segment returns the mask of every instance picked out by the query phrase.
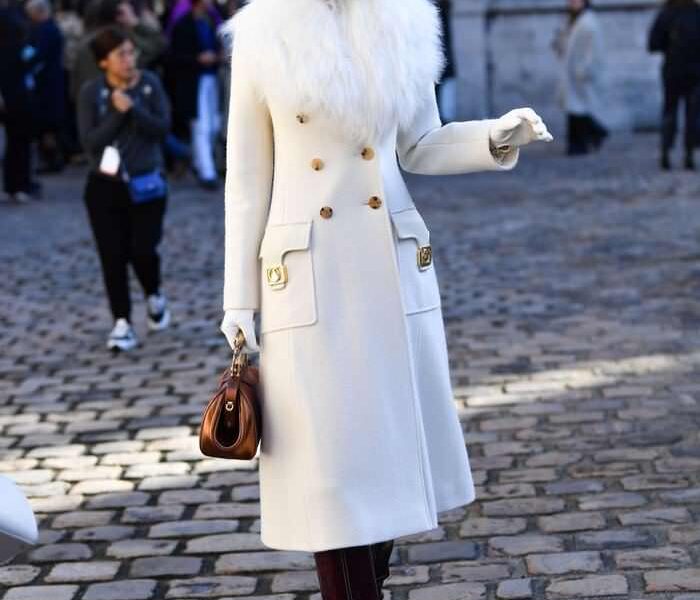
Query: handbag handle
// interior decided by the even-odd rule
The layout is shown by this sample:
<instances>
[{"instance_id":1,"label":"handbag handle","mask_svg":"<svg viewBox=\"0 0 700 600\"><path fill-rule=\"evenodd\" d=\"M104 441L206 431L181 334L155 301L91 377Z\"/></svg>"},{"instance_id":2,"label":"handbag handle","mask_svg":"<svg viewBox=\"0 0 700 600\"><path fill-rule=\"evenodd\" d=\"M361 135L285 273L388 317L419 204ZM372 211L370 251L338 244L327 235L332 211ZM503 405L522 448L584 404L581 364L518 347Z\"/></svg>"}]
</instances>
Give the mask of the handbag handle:
<instances>
[{"instance_id":1,"label":"handbag handle","mask_svg":"<svg viewBox=\"0 0 700 600\"><path fill-rule=\"evenodd\" d=\"M243 367L247 366L248 362L246 354L242 352L245 342L245 337L240 327L234 341L233 356L230 368L231 374L237 377L239 376Z\"/></svg>"}]
</instances>

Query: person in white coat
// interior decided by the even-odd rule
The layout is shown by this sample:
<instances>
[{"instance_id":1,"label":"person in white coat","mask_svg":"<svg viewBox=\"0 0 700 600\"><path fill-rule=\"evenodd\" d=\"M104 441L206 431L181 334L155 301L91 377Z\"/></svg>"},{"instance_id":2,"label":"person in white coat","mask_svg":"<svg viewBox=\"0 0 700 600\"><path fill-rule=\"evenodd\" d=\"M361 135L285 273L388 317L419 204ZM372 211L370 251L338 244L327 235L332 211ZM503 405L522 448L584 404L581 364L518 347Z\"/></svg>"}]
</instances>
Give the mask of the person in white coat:
<instances>
[{"instance_id":1,"label":"person in white coat","mask_svg":"<svg viewBox=\"0 0 700 600\"><path fill-rule=\"evenodd\" d=\"M563 64L559 90L559 99L567 115L567 154L572 155L585 154L600 147L609 133L599 118L602 111L604 53L603 35L597 17L591 8L589 0L569 0L568 23L555 43L555 50L562 56Z\"/></svg>"},{"instance_id":2,"label":"person in white coat","mask_svg":"<svg viewBox=\"0 0 700 600\"><path fill-rule=\"evenodd\" d=\"M270 548L314 552L323 599L379 598L394 538L436 528L438 513L473 501L476 493L451 388L440 296L428 230L405 185L400 169L425 175L513 169L523 144L552 138L541 118L531 108L515 109L501 118L441 124L434 92L444 62L436 7L428 0L254 0L240 10L227 26L234 33L225 192L225 263L222 329L231 344L240 328L246 339L248 352L260 351L263 432L259 455L262 542ZM260 316L260 345L254 330L254 313Z\"/></svg>"}]
</instances>

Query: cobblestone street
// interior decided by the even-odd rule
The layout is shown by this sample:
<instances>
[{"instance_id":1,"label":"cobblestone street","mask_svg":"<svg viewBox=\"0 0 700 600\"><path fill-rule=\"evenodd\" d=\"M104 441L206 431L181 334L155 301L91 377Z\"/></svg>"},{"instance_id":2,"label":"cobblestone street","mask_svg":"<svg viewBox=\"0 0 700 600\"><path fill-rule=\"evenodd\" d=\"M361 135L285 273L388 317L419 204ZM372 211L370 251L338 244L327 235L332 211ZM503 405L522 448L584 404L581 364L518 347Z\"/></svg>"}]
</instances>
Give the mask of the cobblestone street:
<instances>
[{"instance_id":1,"label":"cobblestone street","mask_svg":"<svg viewBox=\"0 0 700 600\"><path fill-rule=\"evenodd\" d=\"M524 151L515 173L408 179L431 231L437 272L441 281L455 395L478 487L476 503L443 514L439 529L398 540L386 600L463 600L592 598L700 600L700 177L680 170L661 175L656 165L656 135L620 135L597 156L566 160L560 143ZM146 334L144 304L135 287L135 324L143 345L130 355L111 356L103 347L111 324L81 196L82 170L44 179L45 199L25 206L0 204L0 472L14 478L30 498L40 524L41 545L0 569L1 600L177 600L196 599L320 600L311 554L266 550L260 542L256 464L203 459L196 438L201 411L230 355L219 329L223 254L222 195L180 184L171 198L163 249L166 292L173 305L174 325L164 333Z\"/></svg>"}]
</instances>

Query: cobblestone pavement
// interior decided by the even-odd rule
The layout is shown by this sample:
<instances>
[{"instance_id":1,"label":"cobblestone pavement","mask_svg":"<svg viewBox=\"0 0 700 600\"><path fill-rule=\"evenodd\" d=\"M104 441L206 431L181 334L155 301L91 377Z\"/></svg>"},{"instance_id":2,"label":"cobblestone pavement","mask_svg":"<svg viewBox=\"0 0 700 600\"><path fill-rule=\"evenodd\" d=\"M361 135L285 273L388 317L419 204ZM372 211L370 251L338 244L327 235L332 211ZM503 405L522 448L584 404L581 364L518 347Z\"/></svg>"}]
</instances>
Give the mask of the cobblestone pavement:
<instances>
[{"instance_id":1,"label":"cobblestone pavement","mask_svg":"<svg viewBox=\"0 0 700 600\"><path fill-rule=\"evenodd\" d=\"M411 185L433 233L437 268L441 278L456 398L478 485L478 502L442 515L439 529L400 540L392 560L391 600L432 600L596 598L700 600L700 181L695 173L658 174L653 136L619 136L597 157L566 160L557 145L527 151L516 173L411 179ZM222 266L222 197L181 185L172 198L164 246L166 289L173 302L176 322L168 332L146 335L142 304L136 306L136 324L144 345L131 355L112 357L103 348L109 321L80 195L80 171L47 180L47 200L27 206L0 206L0 470L19 482L30 498L40 522L41 545L0 570L0 597L4 600L115 600L221 598L292 600L319 599L311 555L267 550L260 544L257 475L254 463L209 460L200 457L195 438L200 412L229 354L217 330Z\"/></svg>"}]
</instances>

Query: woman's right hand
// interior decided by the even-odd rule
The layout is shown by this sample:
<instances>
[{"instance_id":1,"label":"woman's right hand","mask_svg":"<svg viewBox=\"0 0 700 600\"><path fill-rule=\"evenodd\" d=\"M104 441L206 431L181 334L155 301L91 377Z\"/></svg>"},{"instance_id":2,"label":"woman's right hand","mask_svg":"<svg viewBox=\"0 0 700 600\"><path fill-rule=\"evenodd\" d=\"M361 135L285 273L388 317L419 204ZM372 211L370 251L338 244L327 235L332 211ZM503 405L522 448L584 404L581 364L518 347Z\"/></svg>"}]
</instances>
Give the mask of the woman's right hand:
<instances>
[{"instance_id":1,"label":"woman's right hand","mask_svg":"<svg viewBox=\"0 0 700 600\"><path fill-rule=\"evenodd\" d=\"M231 348L234 349L235 344L235 340L239 330L241 330L245 338L245 344L243 348L243 353L253 353L261 351L256 338L254 323L254 310L250 309L232 309L226 311L220 326L220 329L224 334Z\"/></svg>"}]
</instances>

